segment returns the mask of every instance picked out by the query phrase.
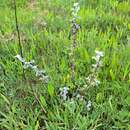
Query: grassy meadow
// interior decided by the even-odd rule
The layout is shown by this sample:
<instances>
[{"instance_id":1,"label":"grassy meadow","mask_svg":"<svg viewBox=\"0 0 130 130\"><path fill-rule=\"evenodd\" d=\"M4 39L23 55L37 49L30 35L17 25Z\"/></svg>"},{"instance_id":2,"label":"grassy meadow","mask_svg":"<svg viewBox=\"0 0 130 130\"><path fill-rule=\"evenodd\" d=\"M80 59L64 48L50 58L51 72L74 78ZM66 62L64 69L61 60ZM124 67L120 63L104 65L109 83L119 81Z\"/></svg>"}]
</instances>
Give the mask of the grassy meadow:
<instances>
[{"instance_id":1,"label":"grassy meadow","mask_svg":"<svg viewBox=\"0 0 130 130\"><path fill-rule=\"evenodd\" d=\"M20 34L20 40L22 48L19 45L18 31L16 25L14 2L13 0L0 0L0 130L130 130L130 0L48 0L16 0L18 27ZM72 11L73 6L78 1L80 8L76 15L76 24L78 28L76 33L70 32L75 28L75 23L72 23L73 16ZM23 55L20 59L20 52L22 50ZM46 82L40 79L47 78ZM40 70L44 71L42 74ZM75 42L76 46L73 46Z\"/></svg>"}]
</instances>

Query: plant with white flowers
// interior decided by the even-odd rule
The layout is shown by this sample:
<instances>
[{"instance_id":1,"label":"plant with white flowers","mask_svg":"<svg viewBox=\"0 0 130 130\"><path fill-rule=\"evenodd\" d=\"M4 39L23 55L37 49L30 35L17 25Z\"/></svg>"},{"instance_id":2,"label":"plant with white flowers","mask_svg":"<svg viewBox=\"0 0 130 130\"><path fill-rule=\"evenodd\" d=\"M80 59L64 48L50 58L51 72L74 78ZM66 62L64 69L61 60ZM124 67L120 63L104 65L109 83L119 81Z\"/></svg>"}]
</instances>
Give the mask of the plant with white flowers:
<instances>
[{"instance_id":1,"label":"plant with white flowers","mask_svg":"<svg viewBox=\"0 0 130 130\"><path fill-rule=\"evenodd\" d=\"M47 78L49 77L45 75L45 71L38 69L37 65L34 65L35 61L34 60L30 60L30 62L28 62L18 54L18 55L15 56L15 58L17 58L22 64L24 69L30 69L34 71L36 76L37 77L44 82L47 83L49 78Z\"/></svg>"},{"instance_id":2,"label":"plant with white flowers","mask_svg":"<svg viewBox=\"0 0 130 130\"><path fill-rule=\"evenodd\" d=\"M73 80L75 77L75 73L74 75L75 71L75 61L74 54L77 44L77 33L80 27L77 23L77 21L78 15L77 17L78 13L78 12L80 8L79 3L74 3L72 10L72 14L71 27L70 35L72 38L72 45L70 49L71 50L69 56L70 54L71 64L72 78Z\"/></svg>"},{"instance_id":3,"label":"plant with white flowers","mask_svg":"<svg viewBox=\"0 0 130 130\"><path fill-rule=\"evenodd\" d=\"M67 96L69 89L68 87L62 87L64 88L60 88L60 94L61 98L65 101L67 100Z\"/></svg>"},{"instance_id":4,"label":"plant with white flowers","mask_svg":"<svg viewBox=\"0 0 130 130\"><path fill-rule=\"evenodd\" d=\"M89 100L86 105L87 111L90 111L92 106L92 102Z\"/></svg>"},{"instance_id":5,"label":"plant with white flowers","mask_svg":"<svg viewBox=\"0 0 130 130\"><path fill-rule=\"evenodd\" d=\"M95 52L95 56L92 57L92 58L95 62L96 63L92 64L92 70L90 71L92 71L90 75L86 78L86 82L87 84L83 87L88 88L94 86L92 87L97 86L99 86L100 82L100 80L98 80L98 76L99 70L102 66L102 60L101 60L104 55L105 54L101 51L96 50Z\"/></svg>"}]
</instances>

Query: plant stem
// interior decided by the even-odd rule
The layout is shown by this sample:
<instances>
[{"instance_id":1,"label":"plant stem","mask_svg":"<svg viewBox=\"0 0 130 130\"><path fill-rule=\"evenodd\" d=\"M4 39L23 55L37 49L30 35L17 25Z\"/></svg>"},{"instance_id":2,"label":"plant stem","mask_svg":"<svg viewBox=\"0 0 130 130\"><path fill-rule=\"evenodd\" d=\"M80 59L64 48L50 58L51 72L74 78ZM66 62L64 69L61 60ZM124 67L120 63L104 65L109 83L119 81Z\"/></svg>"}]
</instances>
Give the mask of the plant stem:
<instances>
[{"instance_id":1,"label":"plant stem","mask_svg":"<svg viewBox=\"0 0 130 130\"><path fill-rule=\"evenodd\" d=\"M20 33L18 23L17 13L17 9L16 0L14 0L14 8L15 18L15 22L16 28L18 39L19 48L19 52L22 58L23 58L23 53L21 41ZM23 80L26 80L25 71L23 67L22 69L23 73L22 71L22 76ZM23 64L23 63L22 62L22 64Z\"/></svg>"}]
</instances>

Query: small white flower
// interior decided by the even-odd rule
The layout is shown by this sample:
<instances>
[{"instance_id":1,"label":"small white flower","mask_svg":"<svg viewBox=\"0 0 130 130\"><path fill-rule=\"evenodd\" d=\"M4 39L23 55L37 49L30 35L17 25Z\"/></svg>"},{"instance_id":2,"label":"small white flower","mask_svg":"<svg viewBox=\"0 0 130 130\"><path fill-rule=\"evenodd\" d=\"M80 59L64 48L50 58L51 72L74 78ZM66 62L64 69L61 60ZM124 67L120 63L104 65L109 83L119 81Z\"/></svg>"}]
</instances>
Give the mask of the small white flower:
<instances>
[{"instance_id":1,"label":"small white flower","mask_svg":"<svg viewBox=\"0 0 130 130\"><path fill-rule=\"evenodd\" d=\"M49 78L48 76L43 76L38 79L46 83L48 82Z\"/></svg>"},{"instance_id":2,"label":"small white flower","mask_svg":"<svg viewBox=\"0 0 130 130\"><path fill-rule=\"evenodd\" d=\"M35 61L33 60L29 61L31 62L26 62L25 59L23 59L20 55L16 55L15 58L17 58L19 61L23 63L24 64L22 64L24 69L28 69L28 68L33 70L38 78L43 81L48 82L48 78L49 80L48 76L45 76L45 71L41 70L40 71L36 65L34 65Z\"/></svg>"},{"instance_id":3,"label":"small white flower","mask_svg":"<svg viewBox=\"0 0 130 130\"><path fill-rule=\"evenodd\" d=\"M29 68L29 66L30 66L28 62L24 62L23 67L25 69Z\"/></svg>"},{"instance_id":4,"label":"small white flower","mask_svg":"<svg viewBox=\"0 0 130 130\"><path fill-rule=\"evenodd\" d=\"M37 70L36 73L37 78L38 76L42 76L44 73L44 71L42 70Z\"/></svg>"},{"instance_id":5,"label":"small white flower","mask_svg":"<svg viewBox=\"0 0 130 130\"><path fill-rule=\"evenodd\" d=\"M79 3L74 3L72 10L72 14L74 17L75 19L77 16L77 14L80 8Z\"/></svg>"},{"instance_id":6,"label":"small white flower","mask_svg":"<svg viewBox=\"0 0 130 130\"><path fill-rule=\"evenodd\" d=\"M87 111L90 111L91 110L92 102L90 100L87 102L86 109L87 107Z\"/></svg>"},{"instance_id":7,"label":"small white flower","mask_svg":"<svg viewBox=\"0 0 130 130\"><path fill-rule=\"evenodd\" d=\"M34 69L36 72L38 69L36 65L31 67L33 68L31 69Z\"/></svg>"},{"instance_id":8,"label":"small white flower","mask_svg":"<svg viewBox=\"0 0 130 130\"><path fill-rule=\"evenodd\" d=\"M100 81L96 79L94 80L95 82L95 86L98 86L100 83Z\"/></svg>"},{"instance_id":9,"label":"small white flower","mask_svg":"<svg viewBox=\"0 0 130 130\"><path fill-rule=\"evenodd\" d=\"M95 53L96 53L96 57L103 57L104 55L102 51L100 51L96 50Z\"/></svg>"},{"instance_id":10,"label":"small white flower","mask_svg":"<svg viewBox=\"0 0 130 130\"><path fill-rule=\"evenodd\" d=\"M89 86L86 84L82 86L85 88L87 88ZM88 83L89 83L89 82L88 81Z\"/></svg>"},{"instance_id":11,"label":"small white flower","mask_svg":"<svg viewBox=\"0 0 130 130\"><path fill-rule=\"evenodd\" d=\"M91 80L89 76L85 79L89 82L91 81Z\"/></svg>"},{"instance_id":12,"label":"small white flower","mask_svg":"<svg viewBox=\"0 0 130 130\"><path fill-rule=\"evenodd\" d=\"M84 97L79 94L77 94L76 98L80 100L80 101L84 101L83 100Z\"/></svg>"},{"instance_id":13,"label":"small white flower","mask_svg":"<svg viewBox=\"0 0 130 130\"><path fill-rule=\"evenodd\" d=\"M76 94L78 95L75 97L80 98L80 94Z\"/></svg>"},{"instance_id":14,"label":"small white flower","mask_svg":"<svg viewBox=\"0 0 130 130\"><path fill-rule=\"evenodd\" d=\"M63 87L65 88L60 88L60 96L63 98L64 102L67 98L67 96L69 88L67 87Z\"/></svg>"},{"instance_id":15,"label":"small white flower","mask_svg":"<svg viewBox=\"0 0 130 130\"><path fill-rule=\"evenodd\" d=\"M34 64L35 62L36 61L32 60L31 59L30 64Z\"/></svg>"},{"instance_id":16,"label":"small white flower","mask_svg":"<svg viewBox=\"0 0 130 130\"><path fill-rule=\"evenodd\" d=\"M97 68L98 66L97 62L96 64L92 64L93 69L94 68Z\"/></svg>"},{"instance_id":17,"label":"small white flower","mask_svg":"<svg viewBox=\"0 0 130 130\"><path fill-rule=\"evenodd\" d=\"M17 58L19 61L24 62L25 62L25 59L23 58L18 54L14 57Z\"/></svg>"},{"instance_id":18,"label":"small white flower","mask_svg":"<svg viewBox=\"0 0 130 130\"><path fill-rule=\"evenodd\" d=\"M79 6L79 3L78 2L74 3L73 7L74 6L75 7Z\"/></svg>"},{"instance_id":19,"label":"small white flower","mask_svg":"<svg viewBox=\"0 0 130 130\"><path fill-rule=\"evenodd\" d=\"M92 59L94 59L97 63L100 59L100 57L96 55L97 56L93 56Z\"/></svg>"},{"instance_id":20,"label":"small white flower","mask_svg":"<svg viewBox=\"0 0 130 130\"><path fill-rule=\"evenodd\" d=\"M97 68L102 66L102 62L101 59L104 55L103 52L99 51L95 51L96 55L97 56L93 56L92 59L93 59L97 62L94 64L92 64L92 67L96 69Z\"/></svg>"}]
</instances>

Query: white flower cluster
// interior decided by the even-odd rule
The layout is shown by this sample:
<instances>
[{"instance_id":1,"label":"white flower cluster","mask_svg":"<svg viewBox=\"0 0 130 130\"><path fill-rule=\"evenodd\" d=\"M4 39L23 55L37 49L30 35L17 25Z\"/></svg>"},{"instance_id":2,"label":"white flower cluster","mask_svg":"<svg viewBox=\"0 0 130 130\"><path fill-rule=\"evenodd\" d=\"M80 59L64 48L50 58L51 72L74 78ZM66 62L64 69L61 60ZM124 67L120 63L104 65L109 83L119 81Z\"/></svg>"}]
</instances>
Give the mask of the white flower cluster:
<instances>
[{"instance_id":1,"label":"white flower cluster","mask_svg":"<svg viewBox=\"0 0 130 130\"><path fill-rule=\"evenodd\" d=\"M92 104L91 100L87 101L83 98L85 97L83 96L78 93L77 92L75 96L74 94L74 97L70 99L68 98L67 100L68 92L69 92L69 88L67 87L62 87L64 88L60 88L60 97L61 97L63 101L69 101L64 103L67 103L68 106L68 103L72 103L75 104L75 101L78 100L84 104L85 105L85 109L88 111L90 111L92 108Z\"/></svg>"},{"instance_id":2,"label":"white flower cluster","mask_svg":"<svg viewBox=\"0 0 130 130\"><path fill-rule=\"evenodd\" d=\"M72 37L72 44L70 48L70 53L69 53L71 61L71 69L72 75L71 76L73 81L75 77L75 62L74 53L77 46L77 33L80 28L80 27L77 23L77 17L78 19L77 15L80 8L79 3L74 3L72 10L72 15L71 26L70 35L69 33L70 36L68 37Z\"/></svg>"},{"instance_id":3,"label":"white flower cluster","mask_svg":"<svg viewBox=\"0 0 130 130\"><path fill-rule=\"evenodd\" d=\"M93 59L97 62L91 66L95 69L96 69L102 66L102 62L101 59L104 55L103 52L99 51L96 50L95 53L97 54L93 57L91 58Z\"/></svg>"},{"instance_id":4,"label":"white flower cluster","mask_svg":"<svg viewBox=\"0 0 130 130\"><path fill-rule=\"evenodd\" d=\"M26 60L19 55L16 55L15 58L16 58L23 64L23 68L26 69L30 68L31 69L35 72L37 78L38 76L39 78L39 79L45 82L48 82L48 78L49 80L48 76L46 76L44 71L43 70L39 70L37 66L35 65L34 64L35 61L33 60L29 61L31 62L26 62Z\"/></svg>"},{"instance_id":5,"label":"white flower cluster","mask_svg":"<svg viewBox=\"0 0 130 130\"><path fill-rule=\"evenodd\" d=\"M80 7L79 3L74 3L72 10L72 17L73 15L72 24L72 33L76 33L80 27L76 22L76 19L79 17L77 17L79 9L80 9Z\"/></svg>"},{"instance_id":6,"label":"white flower cluster","mask_svg":"<svg viewBox=\"0 0 130 130\"><path fill-rule=\"evenodd\" d=\"M92 102L89 100L86 105L87 111L90 111L92 106Z\"/></svg>"},{"instance_id":7,"label":"white flower cluster","mask_svg":"<svg viewBox=\"0 0 130 130\"><path fill-rule=\"evenodd\" d=\"M72 14L75 19L77 16L77 14L80 8L79 3L74 3L72 10Z\"/></svg>"},{"instance_id":8,"label":"white flower cluster","mask_svg":"<svg viewBox=\"0 0 130 130\"><path fill-rule=\"evenodd\" d=\"M91 86L99 86L100 82L97 78L99 69L102 65L102 63L101 59L104 55L103 52L99 51L96 50L95 53L96 55L93 57L91 58L95 60L95 64L92 64L92 72L86 79L87 83L88 84L84 86L86 87Z\"/></svg>"},{"instance_id":9,"label":"white flower cluster","mask_svg":"<svg viewBox=\"0 0 130 130\"><path fill-rule=\"evenodd\" d=\"M60 95L64 101L66 101L69 88L67 87L62 87L64 88L60 88Z\"/></svg>"},{"instance_id":10,"label":"white flower cluster","mask_svg":"<svg viewBox=\"0 0 130 130\"><path fill-rule=\"evenodd\" d=\"M76 96L77 99L81 101L85 100L84 99L84 97L78 93Z\"/></svg>"}]
</instances>

